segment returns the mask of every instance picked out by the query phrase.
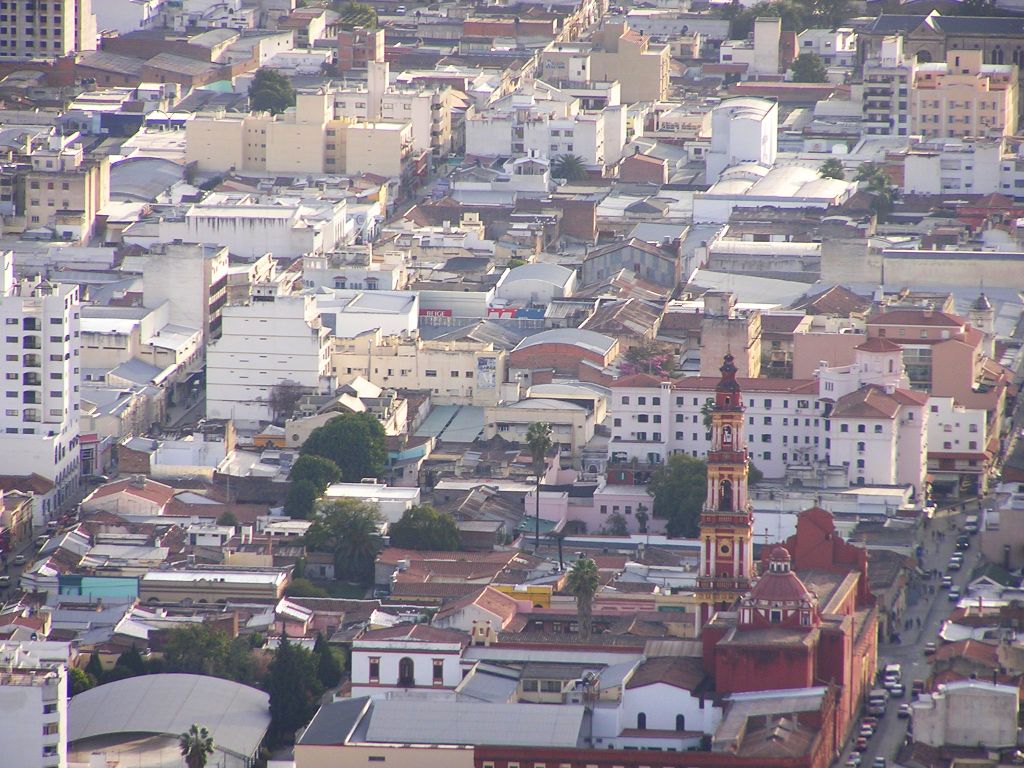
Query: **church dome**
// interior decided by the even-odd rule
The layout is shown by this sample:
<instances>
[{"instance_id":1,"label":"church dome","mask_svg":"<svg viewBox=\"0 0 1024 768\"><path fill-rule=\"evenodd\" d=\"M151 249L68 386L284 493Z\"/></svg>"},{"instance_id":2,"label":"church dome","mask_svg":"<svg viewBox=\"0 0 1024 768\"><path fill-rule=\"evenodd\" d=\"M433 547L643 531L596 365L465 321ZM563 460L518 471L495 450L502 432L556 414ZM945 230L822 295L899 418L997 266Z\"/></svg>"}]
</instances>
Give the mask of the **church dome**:
<instances>
[{"instance_id":1,"label":"church dome","mask_svg":"<svg viewBox=\"0 0 1024 768\"><path fill-rule=\"evenodd\" d=\"M971 309L975 311L987 311L992 309L990 302L983 291L971 306Z\"/></svg>"},{"instance_id":2,"label":"church dome","mask_svg":"<svg viewBox=\"0 0 1024 768\"><path fill-rule=\"evenodd\" d=\"M776 546L770 554L768 571L761 575L750 596L750 600L760 606L768 604L800 604L814 601L814 597L799 578L791 569L791 555L784 546Z\"/></svg>"}]
</instances>

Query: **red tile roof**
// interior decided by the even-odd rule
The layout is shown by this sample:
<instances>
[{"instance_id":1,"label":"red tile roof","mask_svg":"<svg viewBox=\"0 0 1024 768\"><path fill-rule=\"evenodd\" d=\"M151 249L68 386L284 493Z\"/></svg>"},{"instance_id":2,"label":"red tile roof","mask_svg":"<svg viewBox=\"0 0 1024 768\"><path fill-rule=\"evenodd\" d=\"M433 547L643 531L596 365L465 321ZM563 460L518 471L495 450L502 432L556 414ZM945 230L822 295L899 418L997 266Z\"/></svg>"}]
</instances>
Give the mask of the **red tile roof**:
<instances>
[{"instance_id":1,"label":"red tile roof","mask_svg":"<svg viewBox=\"0 0 1024 768\"><path fill-rule=\"evenodd\" d=\"M889 352L895 352L903 349L900 345L886 338L880 337L872 337L867 340L856 347L857 350L880 353Z\"/></svg>"},{"instance_id":2,"label":"red tile roof","mask_svg":"<svg viewBox=\"0 0 1024 768\"><path fill-rule=\"evenodd\" d=\"M355 639L359 641L386 641L390 640L407 641L414 641L430 643L460 643L464 645L468 643L468 637L465 633L454 630L437 628L424 624L400 624L392 627L381 629L366 630Z\"/></svg>"},{"instance_id":3,"label":"red tile roof","mask_svg":"<svg viewBox=\"0 0 1024 768\"><path fill-rule=\"evenodd\" d=\"M952 327L961 328L967 324L965 320L959 316L932 309L922 308L918 309L896 309L882 312L872 317L867 321L867 325L895 325L945 327Z\"/></svg>"},{"instance_id":4,"label":"red tile roof","mask_svg":"<svg viewBox=\"0 0 1024 768\"><path fill-rule=\"evenodd\" d=\"M86 499L98 499L123 493L150 501L156 504L167 505L174 497L178 490L174 488L155 481L145 477L140 483L132 479L128 479L112 482L98 488Z\"/></svg>"},{"instance_id":5,"label":"red tile roof","mask_svg":"<svg viewBox=\"0 0 1024 768\"><path fill-rule=\"evenodd\" d=\"M513 621L520 609L519 601L489 586L485 586L478 591L450 603L437 613L436 618L443 618L451 615L471 605L475 605L499 617L503 628Z\"/></svg>"},{"instance_id":6,"label":"red tile roof","mask_svg":"<svg viewBox=\"0 0 1024 768\"><path fill-rule=\"evenodd\" d=\"M645 660L633 673L626 684L627 690L659 683L663 683L671 686L690 691L696 689L706 679L706 675L701 658L673 657L658 657Z\"/></svg>"}]
</instances>

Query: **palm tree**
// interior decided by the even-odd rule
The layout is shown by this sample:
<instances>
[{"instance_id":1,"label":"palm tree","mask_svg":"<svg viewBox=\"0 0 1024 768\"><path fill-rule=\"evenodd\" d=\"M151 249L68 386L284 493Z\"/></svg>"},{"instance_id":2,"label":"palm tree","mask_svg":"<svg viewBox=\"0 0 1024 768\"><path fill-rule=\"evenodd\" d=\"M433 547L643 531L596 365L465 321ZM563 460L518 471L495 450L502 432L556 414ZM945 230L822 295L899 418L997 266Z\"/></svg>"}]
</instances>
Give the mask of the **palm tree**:
<instances>
[{"instance_id":1,"label":"palm tree","mask_svg":"<svg viewBox=\"0 0 1024 768\"><path fill-rule=\"evenodd\" d=\"M635 517L639 529L639 533L643 534L647 534L647 527L649 520L649 515L648 508L644 503L639 503Z\"/></svg>"},{"instance_id":2,"label":"palm tree","mask_svg":"<svg viewBox=\"0 0 1024 768\"><path fill-rule=\"evenodd\" d=\"M600 586L599 574L596 562L588 557L581 557L575 561L568 574L566 584L567 591L574 595L576 600L581 636L583 640L589 640L592 633L592 604L595 596Z\"/></svg>"},{"instance_id":3,"label":"palm tree","mask_svg":"<svg viewBox=\"0 0 1024 768\"><path fill-rule=\"evenodd\" d=\"M552 436L552 429L549 423L541 422L534 422L529 425L526 438L531 455L534 472L536 477L535 500L535 551L539 550L540 528L539 504L540 500L540 487L546 464L546 457L553 445Z\"/></svg>"},{"instance_id":4,"label":"palm tree","mask_svg":"<svg viewBox=\"0 0 1024 768\"><path fill-rule=\"evenodd\" d=\"M841 161L836 158L830 158L823 163L819 170L819 175L823 178L845 180L845 171Z\"/></svg>"},{"instance_id":5,"label":"palm tree","mask_svg":"<svg viewBox=\"0 0 1024 768\"><path fill-rule=\"evenodd\" d=\"M713 424L713 414L715 410L715 401L711 398L707 398L701 407L702 421L706 431L710 432Z\"/></svg>"},{"instance_id":6,"label":"palm tree","mask_svg":"<svg viewBox=\"0 0 1024 768\"><path fill-rule=\"evenodd\" d=\"M580 181L587 178L587 172L584 160L580 156L572 154L562 154L555 159L551 166L551 175L556 178L560 178L570 182L576 181Z\"/></svg>"},{"instance_id":7,"label":"palm tree","mask_svg":"<svg viewBox=\"0 0 1024 768\"><path fill-rule=\"evenodd\" d=\"M214 741L207 728L194 724L187 731L179 735L179 748L188 768L205 768L208 758L214 751Z\"/></svg>"}]
</instances>

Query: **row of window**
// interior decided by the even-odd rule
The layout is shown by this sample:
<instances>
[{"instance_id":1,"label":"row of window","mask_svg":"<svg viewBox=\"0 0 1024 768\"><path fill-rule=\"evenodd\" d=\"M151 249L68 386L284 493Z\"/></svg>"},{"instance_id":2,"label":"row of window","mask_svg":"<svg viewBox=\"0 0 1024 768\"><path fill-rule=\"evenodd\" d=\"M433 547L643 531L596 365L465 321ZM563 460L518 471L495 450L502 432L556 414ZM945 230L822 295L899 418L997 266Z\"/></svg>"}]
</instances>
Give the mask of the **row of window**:
<instances>
[{"instance_id":1,"label":"row of window","mask_svg":"<svg viewBox=\"0 0 1024 768\"><path fill-rule=\"evenodd\" d=\"M811 408L811 401L802 399L796 401L796 408L801 409ZM764 408L770 410L773 406L773 398L764 398L761 403ZM674 403L678 407L686 407L686 398L682 396L677 396ZM648 405L648 396L636 396L636 405ZM661 396L651 396L649 405L656 406L661 406ZM621 396L621 405L631 405L631 396ZM690 404L695 407L702 405L701 398L693 397ZM757 398L748 398L748 407L757 407ZM790 401L784 398L781 402L783 409L788 409ZM815 409L820 408L820 403L816 400L814 404Z\"/></svg>"}]
</instances>

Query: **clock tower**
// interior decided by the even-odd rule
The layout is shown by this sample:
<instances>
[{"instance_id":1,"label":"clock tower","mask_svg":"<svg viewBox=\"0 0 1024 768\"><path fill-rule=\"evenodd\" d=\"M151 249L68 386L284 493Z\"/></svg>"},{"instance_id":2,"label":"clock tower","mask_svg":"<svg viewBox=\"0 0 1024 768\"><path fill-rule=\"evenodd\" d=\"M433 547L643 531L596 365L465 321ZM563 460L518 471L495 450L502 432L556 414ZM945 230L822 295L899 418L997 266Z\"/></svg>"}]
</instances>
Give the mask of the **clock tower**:
<instances>
[{"instance_id":1,"label":"clock tower","mask_svg":"<svg viewBox=\"0 0 1024 768\"><path fill-rule=\"evenodd\" d=\"M737 369L731 354L726 354L721 369L721 378L715 389L715 398L711 416L711 445L707 458L707 485L706 498L700 518L700 533L701 551L696 593L702 628L717 610L728 610L750 590L755 576L753 568L753 514L748 498L748 458L744 433L744 410L740 388L736 378Z\"/></svg>"}]
</instances>

